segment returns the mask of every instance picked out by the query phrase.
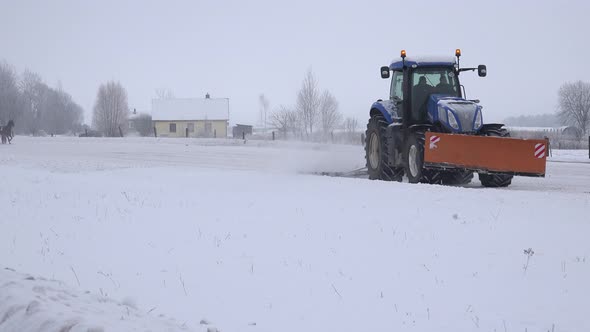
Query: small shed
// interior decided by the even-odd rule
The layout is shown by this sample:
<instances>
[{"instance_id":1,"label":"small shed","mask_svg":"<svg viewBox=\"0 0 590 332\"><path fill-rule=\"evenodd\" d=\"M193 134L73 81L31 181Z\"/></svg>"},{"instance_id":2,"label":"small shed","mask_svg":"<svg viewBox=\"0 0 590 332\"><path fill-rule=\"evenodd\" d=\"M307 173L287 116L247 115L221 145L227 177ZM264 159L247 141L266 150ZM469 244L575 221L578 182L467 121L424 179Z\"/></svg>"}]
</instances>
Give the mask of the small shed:
<instances>
[{"instance_id":1,"label":"small shed","mask_svg":"<svg viewBox=\"0 0 590 332\"><path fill-rule=\"evenodd\" d=\"M232 133L234 138L241 138L245 135L252 135L253 131L253 126L251 125L237 124L232 128Z\"/></svg>"}]
</instances>

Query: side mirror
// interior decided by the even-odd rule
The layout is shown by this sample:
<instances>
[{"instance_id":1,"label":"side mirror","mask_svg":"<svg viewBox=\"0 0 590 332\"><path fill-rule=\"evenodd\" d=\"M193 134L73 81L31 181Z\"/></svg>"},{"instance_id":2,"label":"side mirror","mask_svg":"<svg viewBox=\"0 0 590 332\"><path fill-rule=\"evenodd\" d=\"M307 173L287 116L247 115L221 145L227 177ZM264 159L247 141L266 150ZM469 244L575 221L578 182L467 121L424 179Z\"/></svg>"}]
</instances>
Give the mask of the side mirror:
<instances>
[{"instance_id":1,"label":"side mirror","mask_svg":"<svg viewBox=\"0 0 590 332\"><path fill-rule=\"evenodd\" d=\"M384 66L380 68L381 76L381 78L386 79L390 77L390 70L388 66Z\"/></svg>"},{"instance_id":2,"label":"side mirror","mask_svg":"<svg viewBox=\"0 0 590 332\"><path fill-rule=\"evenodd\" d=\"M479 65L477 69L478 69L478 76L481 77L486 77L487 73L487 69L485 65Z\"/></svg>"}]
</instances>

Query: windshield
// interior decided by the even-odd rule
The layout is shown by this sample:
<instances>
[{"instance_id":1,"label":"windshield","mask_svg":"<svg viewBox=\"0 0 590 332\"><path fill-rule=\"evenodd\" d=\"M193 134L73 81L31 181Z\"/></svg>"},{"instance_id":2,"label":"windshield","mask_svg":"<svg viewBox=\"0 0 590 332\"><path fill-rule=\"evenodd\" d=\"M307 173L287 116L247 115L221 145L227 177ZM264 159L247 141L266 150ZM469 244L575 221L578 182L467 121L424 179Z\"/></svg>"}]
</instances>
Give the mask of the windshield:
<instances>
[{"instance_id":1,"label":"windshield","mask_svg":"<svg viewBox=\"0 0 590 332\"><path fill-rule=\"evenodd\" d=\"M443 94L455 97L460 97L456 76L453 68L418 68L413 73L413 91L421 90L427 93L428 95L433 94Z\"/></svg>"},{"instance_id":2,"label":"windshield","mask_svg":"<svg viewBox=\"0 0 590 332\"><path fill-rule=\"evenodd\" d=\"M425 67L415 69L412 74L412 105L411 109L412 117L411 122L418 123L425 120L427 112L427 102L430 95L435 94L440 94L455 97L460 97L457 78L452 67L434 68Z\"/></svg>"}]
</instances>

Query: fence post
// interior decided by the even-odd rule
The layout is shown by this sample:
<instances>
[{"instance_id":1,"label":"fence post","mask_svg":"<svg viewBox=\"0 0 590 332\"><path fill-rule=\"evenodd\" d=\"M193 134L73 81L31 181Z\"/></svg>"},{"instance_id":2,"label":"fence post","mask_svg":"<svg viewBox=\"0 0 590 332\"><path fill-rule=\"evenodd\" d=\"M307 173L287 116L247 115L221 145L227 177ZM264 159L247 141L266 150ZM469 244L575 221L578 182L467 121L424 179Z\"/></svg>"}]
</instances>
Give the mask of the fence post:
<instances>
[{"instance_id":1,"label":"fence post","mask_svg":"<svg viewBox=\"0 0 590 332\"><path fill-rule=\"evenodd\" d=\"M153 127L154 137L157 138L157 131L155 126Z\"/></svg>"},{"instance_id":2,"label":"fence post","mask_svg":"<svg viewBox=\"0 0 590 332\"><path fill-rule=\"evenodd\" d=\"M188 138L189 136L189 132L188 128L189 127L185 128L185 137Z\"/></svg>"},{"instance_id":3,"label":"fence post","mask_svg":"<svg viewBox=\"0 0 590 332\"><path fill-rule=\"evenodd\" d=\"M214 129L214 138L216 138L216 129Z\"/></svg>"},{"instance_id":4,"label":"fence post","mask_svg":"<svg viewBox=\"0 0 590 332\"><path fill-rule=\"evenodd\" d=\"M276 132L272 131L272 139L274 142L275 138L275 133Z\"/></svg>"},{"instance_id":5,"label":"fence post","mask_svg":"<svg viewBox=\"0 0 590 332\"><path fill-rule=\"evenodd\" d=\"M120 125L118 128L119 129L120 137L123 137L123 133Z\"/></svg>"},{"instance_id":6,"label":"fence post","mask_svg":"<svg viewBox=\"0 0 590 332\"><path fill-rule=\"evenodd\" d=\"M88 130L89 129L85 128L85 137L88 137Z\"/></svg>"},{"instance_id":7,"label":"fence post","mask_svg":"<svg viewBox=\"0 0 590 332\"><path fill-rule=\"evenodd\" d=\"M242 134L242 139L245 140L245 131L243 131Z\"/></svg>"}]
</instances>

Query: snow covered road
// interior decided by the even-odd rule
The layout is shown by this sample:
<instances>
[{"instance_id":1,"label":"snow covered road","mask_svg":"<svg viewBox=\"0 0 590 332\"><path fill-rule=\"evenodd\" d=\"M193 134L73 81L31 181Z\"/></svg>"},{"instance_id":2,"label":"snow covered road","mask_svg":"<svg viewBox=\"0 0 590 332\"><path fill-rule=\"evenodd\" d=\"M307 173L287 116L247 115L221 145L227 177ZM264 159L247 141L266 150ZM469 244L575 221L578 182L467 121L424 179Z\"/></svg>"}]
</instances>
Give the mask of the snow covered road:
<instances>
[{"instance_id":1,"label":"snow covered road","mask_svg":"<svg viewBox=\"0 0 590 332\"><path fill-rule=\"evenodd\" d=\"M0 266L62 282L98 296L119 301L130 298L144 317L157 319L158 315L175 318L179 325L201 331L213 325L224 331L472 331L478 329L485 331L590 331L587 309L590 305L590 243L590 164L586 163L587 152L556 152L545 179L517 177L508 189L481 188L477 180L466 188L420 185L304 175L300 172L345 171L364 166L363 147L256 141L131 138L121 139L39 138L16 137L14 145L0 147L0 210ZM116 323L101 319L105 331L123 330ZM13 315L0 325L0 331L12 331L7 324L16 324ZM3 272L0 276L0 299L7 294ZM67 313L62 320L75 319L83 313ZM203 319L212 325L199 324Z\"/></svg>"},{"instance_id":2,"label":"snow covered road","mask_svg":"<svg viewBox=\"0 0 590 332\"><path fill-rule=\"evenodd\" d=\"M247 141L246 145L242 140L217 139L131 138L95 138L51 137L41 138L17 137L13 145L0 148L0 162L4 165L11 165L57 172L77 172L129 168L138 168L179 166L231 170L250 170L272 172L312 171L318 169L348 170L348 168L364 166L364 157L361 146L329 145L299 143L256 141Z\"/></svg>"}]
</instances>

